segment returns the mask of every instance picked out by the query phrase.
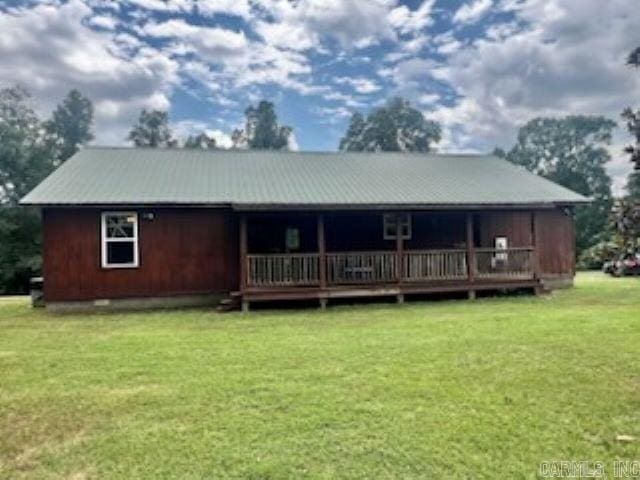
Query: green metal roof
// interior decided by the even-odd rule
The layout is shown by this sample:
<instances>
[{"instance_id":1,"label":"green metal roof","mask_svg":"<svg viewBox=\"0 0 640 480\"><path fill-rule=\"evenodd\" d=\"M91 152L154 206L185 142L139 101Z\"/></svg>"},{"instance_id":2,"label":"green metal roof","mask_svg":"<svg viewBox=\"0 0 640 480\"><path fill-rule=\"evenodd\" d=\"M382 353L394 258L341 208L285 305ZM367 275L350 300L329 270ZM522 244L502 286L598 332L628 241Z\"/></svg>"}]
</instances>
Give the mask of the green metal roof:
<instances>
[{"instance_id":1,"label":"green metal roof","mask_svg":"<svg viewBox=\"0 0 640 480\"><path fill-rule=\"evenodd\" d=\"M314 206L403 205L426 206L491 204L496 205L569 204L588 201L584 197L494 156L472 155L384 153L326 153L270 151L207 151L176 149L87 148L80 151L55 171L22 200L23 204L48 205L146 205L150 204L203 205L229 205L237 208L265 206Z\"/></svg>"}]
</instances>

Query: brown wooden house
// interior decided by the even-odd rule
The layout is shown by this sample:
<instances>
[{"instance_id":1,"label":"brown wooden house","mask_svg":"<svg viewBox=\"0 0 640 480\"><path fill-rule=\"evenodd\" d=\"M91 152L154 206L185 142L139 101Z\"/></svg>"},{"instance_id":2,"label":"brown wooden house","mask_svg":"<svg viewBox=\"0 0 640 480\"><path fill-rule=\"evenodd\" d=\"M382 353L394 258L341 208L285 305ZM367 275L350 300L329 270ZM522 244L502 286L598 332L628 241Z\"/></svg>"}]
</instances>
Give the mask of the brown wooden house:
<instances>
[{"instance_id":1,"label":"brown wooden house","mask_svg":"<svg viewBox=\"0 0 640 480\"><path fill-rule=\"evenodd\" d=\"M22 203L41 206L44 231L44 299L49 307L104 305L192 304L216 301L229 295L239 299L246 310L251 302L275 300L318 299L322 306L335 297L394 296L401 302L405 295L461 291L473 297L477 291L526 288L536 290L571 284L574 274L574 241L572 207L588 199L498 158L478 155L435 155L388 153L312 153L249 151L204 151L113 148L89 148L72 157L25 198Z\"/></svg>"}]
</instances>

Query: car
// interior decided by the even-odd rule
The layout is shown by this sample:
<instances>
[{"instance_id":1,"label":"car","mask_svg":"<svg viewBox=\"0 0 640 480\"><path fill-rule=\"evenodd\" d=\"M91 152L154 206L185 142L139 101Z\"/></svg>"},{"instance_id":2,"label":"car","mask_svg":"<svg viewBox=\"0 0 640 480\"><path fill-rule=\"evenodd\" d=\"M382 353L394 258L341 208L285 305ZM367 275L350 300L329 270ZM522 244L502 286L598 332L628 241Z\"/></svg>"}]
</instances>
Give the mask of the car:
<instances>
[{"instance_id":1,"label":"car","mask_svg":"<svg viewBox=\"0 0 640 480\"><path fill-rule=\"evenodd\" d=\"M640 275L640 251L635 253L628 253L622 256L616 261L606 263L611 263L611 265L604 264L603 270L611 274L616 277L636 275Z\"/></svg>"}]
</instances>

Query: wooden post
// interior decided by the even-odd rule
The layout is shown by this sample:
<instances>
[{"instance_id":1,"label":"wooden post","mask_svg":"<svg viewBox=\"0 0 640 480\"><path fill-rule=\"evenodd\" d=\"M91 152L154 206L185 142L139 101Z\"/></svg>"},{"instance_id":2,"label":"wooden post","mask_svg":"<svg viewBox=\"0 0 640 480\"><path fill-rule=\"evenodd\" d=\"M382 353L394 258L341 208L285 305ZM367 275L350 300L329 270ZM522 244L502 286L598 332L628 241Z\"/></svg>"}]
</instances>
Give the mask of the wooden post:
<instances>
[{"instance_id":1,"label":"wooden post","mask_svg":"<svg viewBox=\"0 0 640 480\"><path fill-rule=\"evenodd\" d=\"M401 214L396 214L396 273L398 284L402 283L403 278L404 274L403 269L403 241L401 223Z\"/></svg>"},{"instance_id":2,"label":"wooden post","mask_svg":"<svg viewBox=\"0 0 640 480\"><path fill-rule=\"evenodd\" d=\"M248 282L247 273L247 260L248 246L247 223L246 215L242 214L240 217L239 234L239 238L240 284L240 291L242 295L246 290ZM249 309L249 302L245 300L243 294L242 301L242 311L246 313Z\"/></svg>"},{"instance_id":3,"label":"wooden post","mask_svg":"<svg viewBox=\"0 0 640 480\"><path fill-rule=\"evenodd\" d=\"M533 248L532 257L532 265L533 275L535 279L539 279L539 263L537 241L537 219L536 212L532 210L531 217L531 245Z\"/></svg>"},{"instance_id":4,"label":"wooden post","mask_svg":"<svg viewBox=\"0 0 640 480\"><path fill-rule=\"evenodd\" d=\"M476 267L474 232L473 215L470 211L466 216L466 246L468 274L468 280L471 285L475 282ZM475 290L471 289L468 293L469 299L475 299Z\"/></svg>"},{"instance_id":5,"label":"wooden post","mask_svg":"<svg viewBox=\"0 0 640 480\"><path fill-rule=\"evenodd\" d=\"M327 285L327 276L326 253L325 230L324 217L322 214L318 214L317 219L317 238L319 258L319 281L321 289L325 289Z\"/></svg>"},{"instance_id":6,"label":"wooden post","mask_svg":"<svg viewBox=\"0 0 640 480\"><path fill-rule=\"evenodd\" d=\"M327 288L327 276L326 253L325 228L324 219L323 214L317 214L317 237L318 251L319 273L319 284L321 291ZM327 306L327 299L322 296L319 300L321 310L325 310Z\"/></svg>"}]
</instances>

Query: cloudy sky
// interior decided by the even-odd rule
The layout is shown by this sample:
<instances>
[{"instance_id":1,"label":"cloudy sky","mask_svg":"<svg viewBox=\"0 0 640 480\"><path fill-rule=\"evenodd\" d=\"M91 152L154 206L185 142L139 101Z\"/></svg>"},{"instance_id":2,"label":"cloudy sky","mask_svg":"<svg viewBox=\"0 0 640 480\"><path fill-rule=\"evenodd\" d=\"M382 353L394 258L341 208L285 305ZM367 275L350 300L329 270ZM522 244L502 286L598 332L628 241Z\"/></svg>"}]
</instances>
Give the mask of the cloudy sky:
<instances>
[{"instance_id":1,"label":"cloudy sky","mask_svg":"<svg viewBox=\"0 0 640 480\"><path fill-rule=\"evenodd\" d=\"M628 52L640 44L638 0L166 0L2 0L0 4L0 85L23 84L34 94L34 106L45 116L70 88L78 88L94 101L96 109L96 144L123 144L129 128L142 107L168 109L175 129L181 134L207 129L225 146L230 131L241 124L245 106L264 97L275 102L281 121L294 127L297 146L304 150L334 150L353 110L367 111L393 95L405 96L428 117L439 121L445 129L440 151L490 151L495 146L511 146L518 126L537 115L602 114L617 120L624 105L640 106L640 73L623 65ZM630 164L620 150L629 137L620 127L614 140L610 170L619 191Z\"/></svg>"}]
</instances>

